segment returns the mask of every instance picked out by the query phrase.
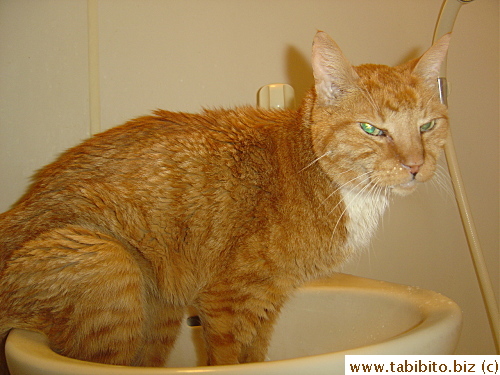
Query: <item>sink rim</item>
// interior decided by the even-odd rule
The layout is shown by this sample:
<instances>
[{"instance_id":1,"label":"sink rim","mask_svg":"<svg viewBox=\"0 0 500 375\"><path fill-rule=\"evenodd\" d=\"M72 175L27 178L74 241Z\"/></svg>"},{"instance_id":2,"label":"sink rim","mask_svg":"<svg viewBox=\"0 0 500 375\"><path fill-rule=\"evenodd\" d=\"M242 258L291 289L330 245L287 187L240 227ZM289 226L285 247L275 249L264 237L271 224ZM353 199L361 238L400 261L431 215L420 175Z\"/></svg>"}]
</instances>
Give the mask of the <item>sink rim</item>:
<instances>
[{"instance_id":1,"label":"sink rim","mask_svg":"<svg viewBox=\"0 0 500 375\"><path fill-rule=\"evenodd\" d=\"M303 288L323 290L333 288L348 291L357 290L379 294L389 295L397 299L402 299L416 307L422 315L421 321L407 331L376 343L334 352L272 361L237 365L239 373L272 373L276 370L283 371L283 367L289 368L290 373L295 373L298 368L308 368L310 373L312 368L328 364L329 371L333 371L331 364L332 360L343 363L344 355L369 354L417 354L408 350L404 344L417 337L428 344L429 352L423 352L418 354L451 354L458 340L462 317L462 313L457 304L440 293L420 288L344 274L337 274L331 277L307 284ZM177 367L160 368L120 366L88 362L62 356L49 349L47 337L40 333L18 329L13 329L8 336L5 347L6 355L9 361L18 361L21 354L24 363L34 363L39 369L60 368L62 373L71 373L75 375L86 374L90 369L94 374L105 373L111 375L117 374L132 375L140 369L142 375L148 375L198 373L208 373L217 371L221 373L230 373L235 371L234 365L219 366ZM442 353L436 353L437 344L434 339L429 339L429 330L437 331L440 336L453 331L455 336L447 340L452 342Z\"/></svg>"}]
</instances>

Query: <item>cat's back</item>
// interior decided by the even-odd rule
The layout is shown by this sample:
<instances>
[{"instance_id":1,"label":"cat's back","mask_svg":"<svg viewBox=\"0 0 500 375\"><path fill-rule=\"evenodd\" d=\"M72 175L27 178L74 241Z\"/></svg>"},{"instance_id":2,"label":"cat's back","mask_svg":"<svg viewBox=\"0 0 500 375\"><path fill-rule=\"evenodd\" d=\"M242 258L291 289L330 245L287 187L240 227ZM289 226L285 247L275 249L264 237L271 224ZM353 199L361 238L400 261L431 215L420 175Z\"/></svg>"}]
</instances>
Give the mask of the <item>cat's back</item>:
<instances>
[{"instance_id":1,"label":"cat's back","mask_svg":"<svg viewBox=\"0 0 500 375\"><path fill-rule=\"evenodd\" d=\"M273 177L276 140L275 133L282 131L295 117L295 113L286 111L261 111L248 107L231 110L206 110L198 115L158 110L153 115L141 117L97 135L64 153L55 161L37 172L31 187L12 210L0 215L0 242L9 241L1 246L12 248L47 229L71 224L107 226L117 231L123 230L125 221L137 221L137 226L154 224L168 225L165 212L172 216L188 216L190 210L210 209L222 211L233 207L235 202L255 202L261 186L268 186ZM250 208L241 206L241 211Z\"/></svg>"},{"instance_id":2,"label":"cat's back","mask_svg":"<svg viewBox=\"0 0 500 375\"><path fill-rule=\"evenodd\" d=\"M195 114L157 110L150 116L139 117L124 124L99 134L62 154L57 160L40 170L35 176L33 185L21 201L31 198L33 194L48 193L52 186L61 194L62 185L113 182L134 180L138 185L153 175L160 177L176 170L192 173L202 169L207 173L209 169L225 168L236 162L241 162L238 157L252 158L257 149L264 156L272 141L271 133L293 119L293 112L265 112L256 110L250 107L244 107L233 110L207 110L199 114Z\"/></svg>"}]
</instances>

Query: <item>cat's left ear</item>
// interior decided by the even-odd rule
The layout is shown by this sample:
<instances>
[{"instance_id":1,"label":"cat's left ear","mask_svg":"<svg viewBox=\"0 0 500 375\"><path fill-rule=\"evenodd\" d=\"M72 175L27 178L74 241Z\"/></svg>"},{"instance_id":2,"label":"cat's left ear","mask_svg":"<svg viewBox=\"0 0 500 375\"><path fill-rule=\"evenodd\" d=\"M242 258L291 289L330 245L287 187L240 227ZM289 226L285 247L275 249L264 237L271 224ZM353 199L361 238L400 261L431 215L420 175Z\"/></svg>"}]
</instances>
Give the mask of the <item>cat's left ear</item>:
<instances>
[{"instance_id":1,"label":"cat's left ear","mask_svg":"<svg viewBox=\"0 0 500 375\"><path fill-rule=\"evenodd\" d=\"M413 74L417 75L424 78L427 81L434 83L439 77L440 70L442 65L445 60L448 49L451 36L451 32L441 37L438 41L434 43L428 51L424 53L417 63L413 70Z\"/></svg>"},{"instance_id":2,"label":"cat's left ear","mask_svg":"<svg viewBox=\"0 0 500 375\"><path fill-rule=\"evenodd\" d=\"M329 35L322 31L318 31L314 38L312 53L312 65L315 82L315 88L317 96L317 103L324 105L332 105L344 93L350 90L354 86L355 82L359 77L338 46Z\"/></svg>"}]
</instances>

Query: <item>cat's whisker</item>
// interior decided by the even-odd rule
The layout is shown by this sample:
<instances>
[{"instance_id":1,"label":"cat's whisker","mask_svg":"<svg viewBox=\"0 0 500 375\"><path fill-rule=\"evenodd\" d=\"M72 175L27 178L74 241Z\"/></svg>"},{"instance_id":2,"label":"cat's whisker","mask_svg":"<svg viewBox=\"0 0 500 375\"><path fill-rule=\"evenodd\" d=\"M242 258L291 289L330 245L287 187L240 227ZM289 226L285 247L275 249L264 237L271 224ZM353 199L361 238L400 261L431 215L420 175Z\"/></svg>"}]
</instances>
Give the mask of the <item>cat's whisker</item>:
<instances>
[{"instance_id":1,"label":"cat's whisker","mask_svg":"<svg viewBox=\"0 0 500 375\"><path fill-rule=\"evenodd\" d=\"M351 204L356 201L361 194L368 194L374 196L378 201L383 193L386 197L390 196L390 191L389 187L378 185L379 179L374 179L360 189L351 200L351 203L345 205L344 209L340 215L333 229L330 240L330 243L333 243L333 239L335 235L338 226L342 218L348 210ZM370 180L370 176L367 177L354 186L351 190L352 191L365 182ZM341 203L339 202L332 210L330 213L331 214L336 207ZM345 203L344 198L340 201ZM368 173L363 174L368 176Z\"/></svg>"},{"instance_id":2,"label":"cat's whisker","mask_svg":"<svg viewBox=\"0 0 500 375\"><path fill-rule=\"evenodd\" d=\"M373 98L373 97L369 91L365 88L363 87L361 91L361 92L363 95L373 107L377 112L377 113L381 113L381 110L379 106Z\"/></svg>"},{"instance_id":3,"label":"cat's whisker","mask_svg":"<svg viewBox=\"0 0 500 375\"><path fill-rule=\"evenodd\" d=\"M333 196L343 187L349 183L366 174L368 174L368 172L364 174L363 175L357 176L341 185L338 185L336 189L325 198L321 203L321 205L324 205L327 200ZM345 173L352 171L352 169L350 169L348 170L338 174L339 176Z\"/></svg>"},{"instance_id":4,"label":"cat's whisker","mask_svg":"<svg viewBox=\"0 0 500 375\"><path fill-rule=\"evenodd\" d=\"M335 225L332 231L332 233L330 239L330 244L334 243L334 241L333 240L338 226L341 220L344 216L350 206L350 204L346 204ZM366 184L361 190L357 192L353 200L351 201L355 201L358 196L363 193L364 190L368 187L369 187L369 184ZM341 200L345 203L345 199ZM337 204L335 207L339 206ZM360 184L356 185L357 186Z\"/></svg>"},{"instance_id":5,"label":"cat's whisker","mask_svg":"<svg viewBox=\"0 0 500 375\"><path fill-rule=\"evenodd\" d=\"M434 176L431 180L431 184L436 187L438 191L443 191L448 198L453 198L454 196L453 188L451 184L450 178L448 172L446 168L438 164Z\"/></svg>"},{"instance_id":6,"label":"cat's whisker","mask_svg":"<svg viewBox=\"0 0 500 375\"><path fill-rule=\"evenodd\" d=\"M324 205L327 200L340 190L351 182L364 176L369 175L369 172L365 172L365 173L358 176L357 176L341 185L340 185L330 194L325 198L321 204ZM354 188L358 186L368 180L369 180L370 176L368 178L361 181L357 184ZM342 200L342 198L337 205L328 213L331 214ZM344 173L348 172L347 170L346 172L342 172Z\"/></svg>"},{"instance_id":7,"label":"cat's whisker","mask_svg":"<svg viewBox=\"0 0 500 375\"><path fill-rule=\"evenodd\" d=\"M327 151L322 155L313 160L313 161L300 170L299 171L298 173L300 173L307 169L316 163L323 158L331 154L332 153L331 151Z\"/></svg>"},{"instance_id":8,"label":"cat's whisker","mask_svg":"<svg viewBox=\"0 0 500 375\"><path fill-rule=\"evenodd\" d=\"M346 204L344 209L341 214L340 214L332 233L332 238L341 219L349 208L349 204ZM357 192L353 200L354 201L366 188L370 187L370 184L366 184L364 187ZM343 198L330 210L329 215L333 213L340 203L343 202L345 203L345 200ZM360 185L367 181L369 181L370 177L368 176L368 177L361 181L352 188L351 191L353 190ZM364 174L364 175L368 175L368 173L368 172ZM344 187L347 183L343 185ZM362 174L360 177L363 176Z\"/></svg>"},{"instance_id":9,"label":"cat's whisker","mask_svg":"<svg viewBox=\"0 0 500 375\"><path fill-rule=\"evenodd\" d=\"M378 185L378 180L376 180L375 179L374 184L377 188L376 194L377 194L376 198L377 200L381 199L382 196L386 198L388 200L394 195L390 194L390 188L386 186L384 186Z\"/></svg>"},{"instance_id":10,"label":"cat's whisker","mask_svg":"<svg viewBox=\"0 0 500 375\"><path fill-rule=\"evenodd\" d=\"M430 106L431 101L435 100L435 97L434 96L430 96L425 105L425 106L422 107L425 108L429 108Z\"/></svg>"}]
</instances>

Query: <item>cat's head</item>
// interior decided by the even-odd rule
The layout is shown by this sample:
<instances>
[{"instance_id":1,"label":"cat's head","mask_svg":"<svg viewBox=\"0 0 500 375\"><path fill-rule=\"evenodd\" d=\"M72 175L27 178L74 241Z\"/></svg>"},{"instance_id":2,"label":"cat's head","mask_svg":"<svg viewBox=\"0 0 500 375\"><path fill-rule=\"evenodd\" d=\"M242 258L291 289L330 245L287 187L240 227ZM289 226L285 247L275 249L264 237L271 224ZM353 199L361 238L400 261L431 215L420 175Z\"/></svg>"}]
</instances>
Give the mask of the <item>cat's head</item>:
<instances>
[{"instance_id":1,"label":"cat's head","mask_svg":"<svg viewBox=\"0 0 500 375\"><path fill-rule=\"evenodd\" d=\"M448 132L447 109L440 101L437 83L440 67L446 56L450 35L446 35L437 42L420 58L396 67L368 64L354 67L348 62L335 42L325 32L318 32L314 40L312 61L315 83L310 100L310 120L315 153L321 166L335 182L351 189L368 191L380 187L402 195L412 192L418 183L429 180L435 172L437 159L445 143Z\"/></svg>"}]
</instances>

